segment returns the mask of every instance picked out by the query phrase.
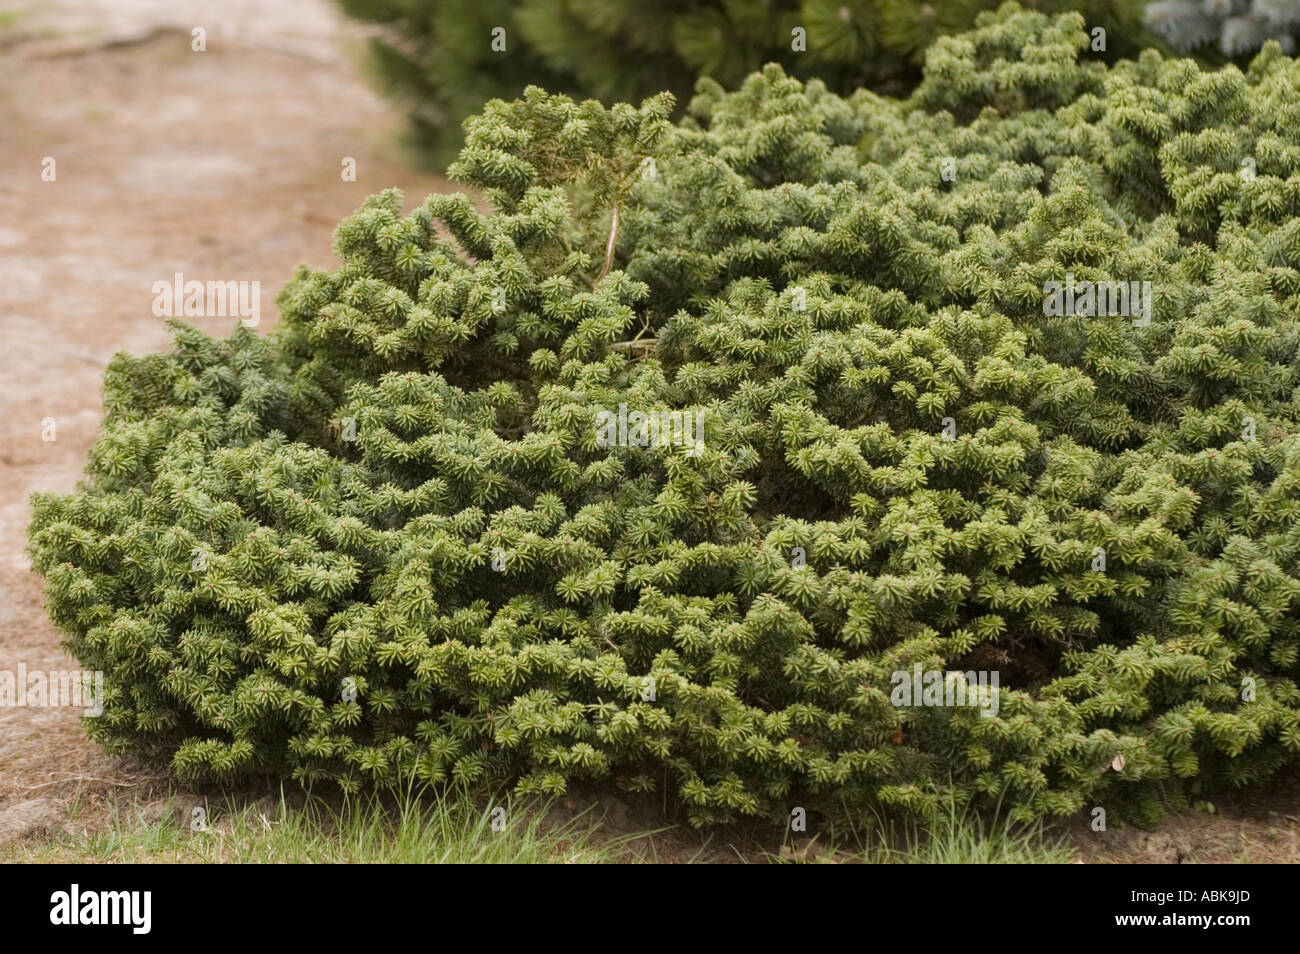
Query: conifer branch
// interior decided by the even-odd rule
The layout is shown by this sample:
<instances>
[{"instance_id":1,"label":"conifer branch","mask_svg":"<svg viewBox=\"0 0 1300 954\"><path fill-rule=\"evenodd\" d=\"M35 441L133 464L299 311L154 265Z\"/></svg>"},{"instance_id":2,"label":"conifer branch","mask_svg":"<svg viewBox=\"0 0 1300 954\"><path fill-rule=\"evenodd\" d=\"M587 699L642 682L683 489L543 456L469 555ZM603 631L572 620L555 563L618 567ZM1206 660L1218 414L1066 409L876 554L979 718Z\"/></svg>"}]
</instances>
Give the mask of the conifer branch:
<instances>
[{"instance_id":1,"label":"conifer branch","mask_svg":"<svg viewBox=\"0 0 1300 954\"><path fill-rule=\"evenodd\" d=\"M606 245L604 263L602 268L596 280L597 283L608 274L612 267L619 225L620 206L617 200L613 205L610 230Z\"/></svg>"},{"instance_id":2,"label":"conifer branch","mask_svg":"<svg viewBox=\"0 0 1300 954\"><path fill-rule=\"evenodd\" d=\"M609 345L610 350L623 351L636 351L651 352L656 348L658 343L656 338L648 338L646 339L637 339L614 342Z\"/></svg>"}]
</instances>

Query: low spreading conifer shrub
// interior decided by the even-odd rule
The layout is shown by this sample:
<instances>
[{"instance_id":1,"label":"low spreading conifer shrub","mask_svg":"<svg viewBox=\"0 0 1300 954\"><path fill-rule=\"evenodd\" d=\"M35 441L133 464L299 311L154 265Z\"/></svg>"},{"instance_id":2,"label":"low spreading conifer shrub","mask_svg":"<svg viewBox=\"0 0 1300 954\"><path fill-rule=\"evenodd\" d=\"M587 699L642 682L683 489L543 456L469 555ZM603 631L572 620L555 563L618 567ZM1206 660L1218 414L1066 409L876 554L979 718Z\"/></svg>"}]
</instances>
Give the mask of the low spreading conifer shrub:
<instances>
[{"instance_id":1,"label":"low spreading conifer shrub","mask_svg":"<svg viewBox=\"0 0 1300 954\"><path fill-rule=\"evenodd\" d=\"M555 794L587 780L667 795L698 823L744 816L929 809L959 800L1007 806L1019 820L1110 808L1144 822L1199 788L1261 783L1300 752L1300 326L1300 65L1268 44L1245 73L1147 54L1109 68L1091 58L1083 19L1005 9L929 52L924 82L905 102L861 91L845 99L769 66L732 92L702 80L685 122L671 124L669 97L608 108L534 90L472 118L454 175L480 196L436 195L407 215L397 191L374 196L336 230L337 269L301 269L281 292L278 327L215 339L175 322L175 353L113 359L105 379L106 418L77 493L36 495L30 549L72 653L106 675L105 712L88 730L111 750L162 756L184 777L225 779L259 772L362 789L414 778ZM965 700L928 673L994 674ZM700 439L679 440L689 412Z\"/></svg>"}]
</instances>

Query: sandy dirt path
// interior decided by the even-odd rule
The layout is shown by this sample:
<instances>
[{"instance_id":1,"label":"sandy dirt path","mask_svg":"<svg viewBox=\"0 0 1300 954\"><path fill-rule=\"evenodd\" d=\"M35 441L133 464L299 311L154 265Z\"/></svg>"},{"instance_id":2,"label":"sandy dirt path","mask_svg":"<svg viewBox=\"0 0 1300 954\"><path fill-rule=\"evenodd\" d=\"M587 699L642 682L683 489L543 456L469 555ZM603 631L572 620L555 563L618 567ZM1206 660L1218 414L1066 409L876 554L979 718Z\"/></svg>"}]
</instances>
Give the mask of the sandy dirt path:
<instances>
[{"instance_id":1,"label":"sandy dirt path","mask_svg":"<svg viewBox=\"0 0 1300 954\"><path fill-rule=\"evenodd\" d=\"M410 205L446 184L408 169L396 139L401 119L370 88L358 70L363 37L322 0L191 2L187 0L47 0L29 4L0 1L0 500L0 671L75 669L42 609L42 589L23 553L31 492L73 490L101 415L100 380L107 362L116 351L147 352L167 347L163 321L152 314L153 283L183 272L187 279L261 282L262 332L275 322L274 296L299 262L330 266L332 227L370 193L394 185L405 188ZM0 707L0 841L48 825L74 794L128 793L144 781L129 765L106 758L86 740L74 709ZM234 323L230 318L198 318L195 325L222 334ZM356 159L357 182L342 180L343 157ZM206 29L206 52L192 50L192 29ZM45 419L55 420L55 441L42 440ZM46 156L54 159L54 181L43 180Z\"/></svg>"}]
</instances>

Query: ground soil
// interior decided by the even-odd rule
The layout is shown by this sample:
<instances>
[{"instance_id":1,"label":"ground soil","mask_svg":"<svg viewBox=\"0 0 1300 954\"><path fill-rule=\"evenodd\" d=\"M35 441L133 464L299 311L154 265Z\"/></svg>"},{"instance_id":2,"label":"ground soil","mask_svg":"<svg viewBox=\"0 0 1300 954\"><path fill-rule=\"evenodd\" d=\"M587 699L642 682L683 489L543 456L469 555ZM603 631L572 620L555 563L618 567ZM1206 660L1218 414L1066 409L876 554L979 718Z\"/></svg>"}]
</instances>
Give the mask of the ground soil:
<instances>
[{"instance_id":1,"label":"ground soil","mask_svg":"<svg viewBox=\"0 0 1300 954\"><path fill-rule=\"evenodd\" d=\"M116 351L145 352L167 347L163 322L152 314L153 283L181 271L187 279L261 282L264 332L274 322L273 296L299 262L329 266L332 226L370 193L396 185L406 191L409 206L447 183L414 171L398 144L399 116L368 86L359 67L364 36L322 0L225 0L220 4L178 0L0 0L0 427L0 669L75 669L42 609L42 590L23 553L32 492L73 490L101 414L100 378ZM106 756L87 740L72 708L0 708L0 843L95 826L114 806L157 807L173 784L157 771ZM1216 814L1194 813L1172 819L1150 834L1127 829L1095 834L1084 820L1068 827L1078 860L1087 862L1288 861L1300 860L1300 788L1290 785L1250 800L1220 800ZM753 850L669 835L656 850L659 860L762 858ZM613 800L603 808L616 835L664 825ZM230 318L194 319L213 334L229 330ZM347 183L340 174L344 157L356 159L357 181ZM205 30L206 52L192 50L194 28ZM55 159L55 181L42 180L45 157ZM46 418L55 419L55 441L41 439Z\"/></svg>"}]
</instances>

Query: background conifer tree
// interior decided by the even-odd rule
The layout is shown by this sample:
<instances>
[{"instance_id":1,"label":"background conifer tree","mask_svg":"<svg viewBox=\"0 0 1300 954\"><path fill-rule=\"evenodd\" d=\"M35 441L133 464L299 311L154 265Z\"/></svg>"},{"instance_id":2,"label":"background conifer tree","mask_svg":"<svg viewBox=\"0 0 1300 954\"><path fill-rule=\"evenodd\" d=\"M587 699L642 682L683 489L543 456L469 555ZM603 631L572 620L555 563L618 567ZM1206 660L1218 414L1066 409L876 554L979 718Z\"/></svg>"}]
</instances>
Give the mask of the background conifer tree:
<instances>
[{"instance_id":1,"label":"background conifer tree","mask_svg":"<svg viewBox=\"0 0 1300 954\"><path fill-rule=\"evenodd\" d=\"M778 62L793 76L817 78L844 95L862 86L903 94L919 81L921 56L936 38L972 27L979 13L997 8L1003 0L674 0L649 4L620 0L487 0L338 0L350 16L386 27L387 34L372 41L373 65L382 85L408 104L416 143L439 164L452 158L461 145L459 123L493 98L518 97L528 85L608 101L634 101L667 90L685 106L697 77L708 76L731 88L765 63ZM1105 58L1134 55L1158 39L1143 28L1143 0L1036 0L1030 5L1046 12L1081 11L1088 27L1106 30ZM494 29L503 29L504 49L493 49Z\"/></svg>"}]
</instances>

